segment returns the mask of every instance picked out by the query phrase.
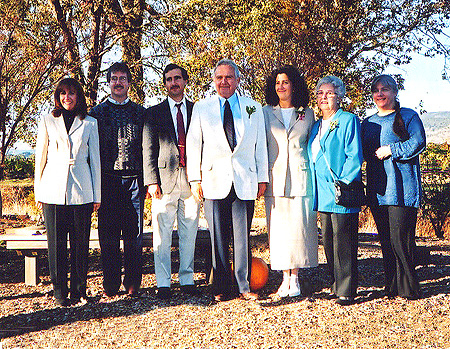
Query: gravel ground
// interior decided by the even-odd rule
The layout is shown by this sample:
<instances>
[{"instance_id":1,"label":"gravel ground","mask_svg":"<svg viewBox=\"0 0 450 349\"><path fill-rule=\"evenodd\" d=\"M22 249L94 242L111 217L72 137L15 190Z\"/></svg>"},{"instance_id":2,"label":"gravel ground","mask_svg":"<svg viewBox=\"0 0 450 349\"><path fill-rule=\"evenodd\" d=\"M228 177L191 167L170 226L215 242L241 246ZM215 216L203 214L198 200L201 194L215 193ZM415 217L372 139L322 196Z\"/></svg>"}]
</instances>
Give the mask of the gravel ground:
<instances>
[{"instance_id":1,"label":"gravel ground","mask_svg":"<svg viewBox=\"0 0 450 349\"><path fill-rule=\"evenodd\" d=\"M139 299L128 299L123 293L108 303L91 303L64 308L57 307L53 304L45 256L41 256L41 282L37 287L27 286L23 283L23 257L0 247L0 348L249 348L450 348L450 241L422 238L417 242L424 254L418 272L425 298L415 301L407 301L401 298L389 299L382 295L383 276L380 247L372 234L360 234L359 253L359 283L357 304L344 308L327 299L329 279L325 269L323 249L320 245L320 267L301 271L302 286L307 296L280 300L273 296L282 278L281 272L270 271L268 284L259 292L261 300L248 302L237 299L217 304L213 303L209 294L205 274L205 256L198 250L196 257L196 281L203 294L198 297L188 297L178 292L175 273L174 278L174 297L169 301L161 301L154 296L156 286L151 249L145 250L144 261L143 293ZM98 300L102 292L98 250L91 253L88 285L91 296ZM266 230L261 226L255 228L251 239L253 255L258 256L269 262L269 255ZM173 270L177 269L177 250L173 248Z\"/></svg>"}]
</instances>

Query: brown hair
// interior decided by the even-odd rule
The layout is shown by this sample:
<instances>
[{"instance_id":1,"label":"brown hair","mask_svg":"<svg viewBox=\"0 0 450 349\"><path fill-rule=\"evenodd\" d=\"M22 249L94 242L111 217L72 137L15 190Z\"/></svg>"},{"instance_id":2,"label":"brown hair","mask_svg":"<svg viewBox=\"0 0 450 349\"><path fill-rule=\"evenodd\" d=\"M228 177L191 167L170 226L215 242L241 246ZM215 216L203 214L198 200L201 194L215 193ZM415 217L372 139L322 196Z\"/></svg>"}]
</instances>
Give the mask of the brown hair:
<instances>
[{"instance_id":1,"label":"brown hair","mask_svg":"<svg viewBox=\"0 0 450 349\"><path fill-rule=\"evenodd\" d=\"M87 113L87 107L86 100L83 89L80 83L76 79L72 78L63 78L58 84L55 90L54 95L54 101L55 107L52 113L53 117L59 117L65 109L62 105L60 99L60 95L63 90L66 89L75 91L77 97L77 101L74 110L75 114L80 116L81 120L85 117Z\"/></svg>"},{"instance_id":2,"label":"brown hair","mask_svg":"<svg viewBox=\"0 0 450 349\"><path fill-rule=\"evenodd\" d=\"M404 123L404 121L400 113L400 103L396 97L394 106L395 110L395 116L393 126L393 132L402 140L400 141L405 141L409 138L409 134ZM397 95L398 91L398 87L396 81L389 75L383 74L375 77L371 85L371 93L375 92L376 86L379 82L384 86L391 88L393 92Z\"/></svg>"}]
</instances>

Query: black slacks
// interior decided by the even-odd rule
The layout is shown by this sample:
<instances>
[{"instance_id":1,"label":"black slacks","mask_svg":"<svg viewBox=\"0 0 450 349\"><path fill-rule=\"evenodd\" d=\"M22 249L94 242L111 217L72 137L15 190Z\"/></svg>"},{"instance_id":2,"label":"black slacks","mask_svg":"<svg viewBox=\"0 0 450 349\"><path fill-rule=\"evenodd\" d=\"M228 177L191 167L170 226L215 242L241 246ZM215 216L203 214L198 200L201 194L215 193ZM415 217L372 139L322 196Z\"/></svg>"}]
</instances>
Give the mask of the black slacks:
<instances>
[{"instance_id":1,"label":"black slacks","mask_svg":"<svg viewBox=\"0 0 450 349\"><path fill-rule=\"evenodd\" d=\"M54 291L54 298L61 299L67 298L69 290L67 284L68 276L67 235L69 235L70 247L70 297L73 299L78 299L86 296L86 287L88 264L89 243L91 224L91 216L93 208L93 204L69 205L60 205L43 203L43 213L47 232L48 248L48 256L50 276Z\"/></svg>"},{"instance_id":2,"label":"black slacks","mask_svg":"<svg viewBox=\"0 0 450 349\"><path fill-rule=\"evenodd\" d=\"M102 202L98 212L98 228L103 274L103 285L106 295L111 296L116 295L122 282L121 275L122 259L120 249L120 240L122 235L124 246L124 254L123 258L124 274L123 285L127 291L132 287L136 290L140 288L142 276L142 249L143 227L143 213L145 192L141 177L124 177L109 175L102 175Z\"/></svg>"},{"instance_id":3,"label":"black slacks","mask_svg":"<svg viewBox=\"0 0 450 349\"><path fill-rule=\"evenodd\" d=\"M332 292L339 297L349 297L354 298L357 292L358 280L357 258L358 238L358 213L352 213L346 214L340 213L320 212L320 217L322 228L322 233L323 243L327 261L327 265L332 278Z\"/></svg>"},{"instance_id":4,"label":"black slacks","mask_svg":"<svg viewBox=\"0 0 450 349\"><path fill-rule=\"evenodd\" d=\"M417 218L417 209L413 207L389 206L373 206L371 209L377 228L383 255L383 264L385 275L385 290L387 294L393 296L398 295L402 297L412 298L416 298L420 296L420 288L415 267L414 255L416 247L415 240L415 233Z\"/></svg>"},{"instance_id":5,"label":"black slacks","mask_svg":"<svg viewBox=\"0 0 450 349\"><path fill-rule=\"evenodd\" d=\"M237 282L240 293L250 292L249 284L251 267L251 252L249 242L250 231L254 210L254 200L239 200L232 185L230 192L226 198L218 200L206 199L204 203L205 214L210 231L212 248L212 262L213 266L212 283L213 289L215 294L229 294L233 283L230 263L229 258L229 247L231 239L233 240L233 257L234 275Z\"/></svg>"}]
</instances>

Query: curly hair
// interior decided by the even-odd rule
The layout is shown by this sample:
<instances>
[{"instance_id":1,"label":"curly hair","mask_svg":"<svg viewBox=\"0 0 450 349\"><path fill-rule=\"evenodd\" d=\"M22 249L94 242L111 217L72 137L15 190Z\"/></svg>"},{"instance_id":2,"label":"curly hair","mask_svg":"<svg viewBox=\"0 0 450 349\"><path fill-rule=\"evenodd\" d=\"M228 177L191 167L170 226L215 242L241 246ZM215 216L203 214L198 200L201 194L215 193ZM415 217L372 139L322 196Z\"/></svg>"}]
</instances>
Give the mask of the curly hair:
<instances>
[{"instance_id":1,"label":"curly hair","mask_svg":"<svg viewBox=\"0 0 450 349\"><path fill-rule=\"evenodd\" d=\"M276 92L275 88L277 76L281 74L286 74L289 80L292 84L292 97L291 101L292 105L296 108L303 107L307 107L309 100L309 95L306 83L303 77L297 68L291 65L286 65L275 70L268 76L266 80L265 95L265 100L268 105L275 106L279 104L279 98Z\"/></svg>"}]
</instances>

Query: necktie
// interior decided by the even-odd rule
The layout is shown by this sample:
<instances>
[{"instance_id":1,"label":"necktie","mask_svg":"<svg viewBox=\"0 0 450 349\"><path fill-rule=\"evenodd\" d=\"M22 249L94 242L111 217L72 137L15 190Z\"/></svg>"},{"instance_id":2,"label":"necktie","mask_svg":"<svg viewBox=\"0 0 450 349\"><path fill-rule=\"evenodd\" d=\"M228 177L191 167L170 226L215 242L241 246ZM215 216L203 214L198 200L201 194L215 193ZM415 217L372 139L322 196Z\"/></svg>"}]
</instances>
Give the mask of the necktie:
<instances>
[{"instance_id":1,"label":"necktie","mask_svg":"<svg viewBox=\"0 0 450 349\"><path fill-rule=\"evenodd\" d=\"M177 110L178 108L177 115L177 128L178 138L179 160L179 164L181 167L185 167L186 165L185 149L186 141L186 137L184 124L183 117L181 110L181 103L177 104L176 103Z\"/></svg>"},{"instance_id":2,"label":"necktie","mask_svg":"<svg viewBox=\"0 0 450 349\"><path fill-rule=\"evenodd\" d=\"M236 143L236 138L235 134L233 117L229 102L226 100L224 104L224 112L223 125L224 129L227 139L228 142L232 151L234 150Z\"/></svg>"}]
</instances>

